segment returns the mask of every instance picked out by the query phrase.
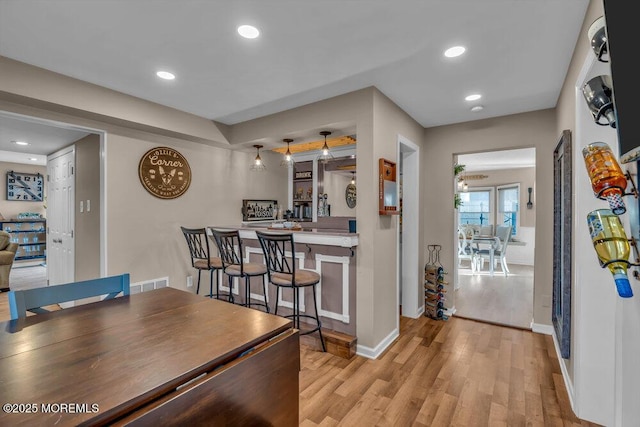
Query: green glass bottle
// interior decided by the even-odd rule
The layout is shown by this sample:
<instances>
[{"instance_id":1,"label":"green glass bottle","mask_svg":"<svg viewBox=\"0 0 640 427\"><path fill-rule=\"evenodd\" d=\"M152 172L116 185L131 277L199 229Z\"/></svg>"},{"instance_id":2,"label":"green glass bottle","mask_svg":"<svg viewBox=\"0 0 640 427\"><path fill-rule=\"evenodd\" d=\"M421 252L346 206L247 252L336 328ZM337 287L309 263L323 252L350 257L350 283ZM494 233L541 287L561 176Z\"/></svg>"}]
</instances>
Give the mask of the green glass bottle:
<instances>
[{"instance_id":1,"label":"green glass bottle","mask_svg":"<svg viewBox=\"0 0 640 427\"><path fill-rule=\"evenodd\" d=\"M627 270L629 265L628 260L630 253L630 245L623 227L618 216L608 209L599 209L588 213L587 218L588 226L592 241L601 265L606 265L613 275L617 290L620 297L627 298L632 297L633 293L627 275Z\"/></svg>"}]
</instances>

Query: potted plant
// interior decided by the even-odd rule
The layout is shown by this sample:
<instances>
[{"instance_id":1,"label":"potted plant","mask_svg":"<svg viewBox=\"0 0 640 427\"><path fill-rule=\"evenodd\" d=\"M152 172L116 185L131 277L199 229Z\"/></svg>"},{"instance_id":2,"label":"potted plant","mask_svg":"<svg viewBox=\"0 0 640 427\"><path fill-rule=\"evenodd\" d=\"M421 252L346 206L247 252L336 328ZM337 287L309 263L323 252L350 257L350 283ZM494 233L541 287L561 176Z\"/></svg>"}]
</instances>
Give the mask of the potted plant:
<instances>
[{"instance_id":1,"label":"potted plant","mask_svg":"<svg viewBox=\"0 0 640 427\"><path fill-rule=\"evenodd\" d=\"M461 199L460 194L456 192L454 195L454 209L458 209L463 203Z\"/></svg>"},{"instance_id":2,"label":"potted plant","mask_svg":"<svg viewBox=\"0 0 640 427\"><path fill-rule=\"evenodd\" d=\"M465 165L456 163L455 162L453 172L454 170L454 177L456 177L465 170ZM463 203L461 199L460 195L457 191L454 195L454 209L458 209ZM457 184L459 185L460 178L457 179Z\"/></svg>"}]
</instances>

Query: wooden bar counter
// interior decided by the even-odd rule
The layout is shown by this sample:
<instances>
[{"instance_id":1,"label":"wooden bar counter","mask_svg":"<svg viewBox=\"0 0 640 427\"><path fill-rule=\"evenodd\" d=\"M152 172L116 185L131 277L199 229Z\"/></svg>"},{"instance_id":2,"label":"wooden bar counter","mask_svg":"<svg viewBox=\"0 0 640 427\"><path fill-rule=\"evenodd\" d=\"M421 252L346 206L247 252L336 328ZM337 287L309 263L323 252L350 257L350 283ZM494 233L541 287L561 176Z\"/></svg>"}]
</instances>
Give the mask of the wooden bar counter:
<instances>
[{"instance_id":1,"label":"wooden bar counter","mask_svg":"<svg viewBox=\"0 0 640 427\"><path fill-rule=\"evenodd\" d=\"M358 234L338 229L309 228L302 222L302 229L271 228L265 225L211 226L211 228L230 229L238 229L243 240L244 259L253 262L264 263L264 256L255 232L257 230L274 233L293 232L296 252L297 267L316 271L321 277L318 289L318 307L323 329L327 330L329 337L333 331L340 337L346 336L352 349L350 355L355 354L356 337L356 288L357 264L356 249L358 245ZM285 290L278 301L278 314L290 314L292 305L292 294ZM305 289L301 302L301 311L313 311L311 289ZM275 309L275 287L271 286L267 289L270 308ZM238 283L233 284L233 294L238 294L240 288ZM228 292L225 281L221 281L221 288ZM262 299L262 295L256 294L253 298ZM256 284L254 291L262 288Z\"/></svg>"}]
</instances>

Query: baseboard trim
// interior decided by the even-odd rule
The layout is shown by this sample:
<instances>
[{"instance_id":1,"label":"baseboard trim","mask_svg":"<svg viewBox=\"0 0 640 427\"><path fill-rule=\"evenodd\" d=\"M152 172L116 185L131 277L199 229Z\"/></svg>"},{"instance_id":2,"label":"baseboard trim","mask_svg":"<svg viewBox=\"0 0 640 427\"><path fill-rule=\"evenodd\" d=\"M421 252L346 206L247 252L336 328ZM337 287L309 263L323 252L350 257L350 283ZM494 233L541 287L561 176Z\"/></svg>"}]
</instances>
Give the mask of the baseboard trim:
<instances>
[{"instance_id":1,"label":"baseboard trim","mask_svg":"<svg viewBox=\"0 0 640 427\"><path fill-rule=\"evenodd\" d=\"M578 411L574 404L575 400L573 384L568 373L564 359L561 357L561 353L555 332L555 328L551 327L551 333L553 340L556 353L561 370L564 383L567 390L567 393L570 401L570 405L575 415L578 416Z\"/></svg>"},{"instance_id":2,"label":"baseboard trim","mask_svg":"<svg viewBox=\"0 0 640 427\"><path fill-rule=\"evenodd\" d=\"M548 335L554 335L554 329L552 325L548 325L535 323L532 320L531 325L531 330L534 332L543 334Z\"/></svg>"},{"instance_id":3,"label":"baseboard trim","mask_svg":"<svg viewBox=\"0 0 640 427\"><path fill-rule=\"evenodd\" d=\"M396 340L399 336L399 329L394 329L391 333L380 342L375 348L371 348L360 344L357 345L356 350L356 354L370 359L375 359L383 353L391 343Z\"/></svg>"}]
</instances>

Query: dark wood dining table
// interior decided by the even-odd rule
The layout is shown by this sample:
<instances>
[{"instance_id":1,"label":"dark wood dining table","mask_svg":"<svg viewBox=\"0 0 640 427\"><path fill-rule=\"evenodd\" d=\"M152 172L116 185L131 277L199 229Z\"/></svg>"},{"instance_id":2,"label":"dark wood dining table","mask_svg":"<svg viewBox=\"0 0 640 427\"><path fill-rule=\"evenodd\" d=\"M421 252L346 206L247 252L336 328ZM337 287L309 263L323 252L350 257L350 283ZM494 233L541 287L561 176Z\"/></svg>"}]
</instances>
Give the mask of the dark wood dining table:
<instances>
[{"instance_id":1,"label":"dark wood dining table","mask_svg":"<svg viewBox=\"0 0 640 427\"><path fill-rule=\"evenodd\" d=\"M0 425L57 425L298 425L299 334L288 319L221 301L210 299L172 288L162 288L150 291L0 323L0 403L4 404L0 417Z\"/></svg>"}]
</instances>

